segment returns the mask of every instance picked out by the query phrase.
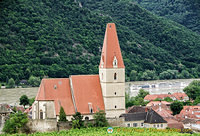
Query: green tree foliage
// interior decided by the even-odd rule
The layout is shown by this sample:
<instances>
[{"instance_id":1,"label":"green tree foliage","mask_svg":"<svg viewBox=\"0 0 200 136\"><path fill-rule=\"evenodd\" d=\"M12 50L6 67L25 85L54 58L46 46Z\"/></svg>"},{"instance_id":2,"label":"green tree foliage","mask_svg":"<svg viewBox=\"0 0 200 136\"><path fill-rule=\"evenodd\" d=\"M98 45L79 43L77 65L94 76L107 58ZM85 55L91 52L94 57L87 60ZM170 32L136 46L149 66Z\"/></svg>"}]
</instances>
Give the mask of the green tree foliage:
<instances>
[{"instance_id":1,"label":"green tree foliage","mask_svg":"<svg viewBox=\"0 0 200 136\"><path fill-rule=\"evenodd\" d=\"M200 96L200 81L196 80L195 80L191 82L188 86L183 89L183 90L188 96L190 98L194 100L195 100L197 96Z\"/></svg>"},{"instance_id":2,"label":"green tree foliage","mask_svg":"<svg viewBox=\"0 0 200 136\"><path fill-rule=\"evenodd\" d=\"M200 96L197 96L193 103L193 105L196 105L200 103Z\"/></svg>"},{"instance_id":3,"label":"green tree foliage","mask_svg":"<svg viewBox=\"0 0 200 136\"><path fill-rule=\"evenodd\" d=\"M29 104L29 100L27 96L26 95L22 95L20 98L20 105L23 105L24 107Z\"/></svg>"},{"instance_id":4,"label":"green tree foliage","mask_svg":"<svg viewBox=\"0 0 200 136\"><path fill-rule=\"evenodd\" d=\"M10 78L8 81L8 83L6 87L7 88L15 88L15 82L13 78Z\"/></svg>"},{"instance_id":5,"label":"green tree foliage","mask_svg":"<svg viewBox=\"0 0 200 136\"><path fill-rule=\"evenodd\" d=\"M134 105L140 106L139 105L145 106L148 102L146 102L144 101L144 97L149 94L149 92L144 90L145 89L140 89L138 95L136 97L132 97L129 95L131 94L126 92L125 95L125 100L126 108L130 107Z\"/></svg>"},{"instance_id":6,"label":"green tree foliage","mask_svg":"<svg viewBox=\"0 0 200 136\"><path fill-rule=\"evenodd\" d=\"M155 98L157 99L154 99L154 101L161 101L163 100L159 98Z\"/></svg>"},{"instance_id":7,"label":"green tree foliage","mask_svg":"<svg viewBox=\"0 0 200 136\"><path fill-rule=\"evenodd\" d=\"M41 81L39 77L31 76L30 77L28 81L29 85L31 85L33 87L38 87L39 86Z\"/></svg>"},{"instance_id":8,"label":"green tree foliage","mask_svg":"<svg viewBox=\"0 0 200 136\"><path fill-rule=\"evenodd\" d=\"M35 97L31 98L29 100L29 106L32 106L33 102L34 104L35 98Z\"/></svg>"},{"instance_id":9,"label":"green tree foliage","mask_svg":"<svg viewBox=\"0 0 200 136\"><path fill-rule=\"evenodd\" d=\"M102 110L99 111L94 114L94 123L95 121L94 126L99 127L107 127L108 126L108 122L105 116L105 112Z\"/></svg>"},{"instance_id":10,"label":"green tree foliage","mask_svg":"<svg viewBox=\"0 0 200 136\"><path fill-rule=\"evenodd\" d=\"M137 79L137 73L138 75L137 71L133 70L131 70L130 77L130 81L136 81Z\"/></svg>"},{"instance_id":11,"label":"green tree foliage","mask_svg":"<svg viewBox=\"0 0 200 136\"><path fill-rule=\"evenodd\" d=\"M169 69L178 70L179 74L183 70L187 70L192 77L200 77L200 59L199 55L200 37L198 34L193 32L178 24L156 16L145 10L136 4L128 1L92 0L80 0L82 8L79 3L72 0L62 0L53 2L50 0L43 1L37 0L32 1L22 0L3 0L0 4L0 67L0 81L6 81L7 77L15 79L17 81L24 79L28 79L31 75L41 78L45 76L54 77L67 77L76 74L97 74L100 57L100 49L102 46L106 23L111 22L116 23L119 40L126 69L126 78L128 81L132 70L138 71L136 80L149 80L156 79L160 73ZM180 63L183 67L179 67Z\"/></svg>"},{"instance_id":12,"label":"green tree foliage","mask_svg":"<svg viewBox=\"0 0 200 136\"><path fill-rule=\"evenodd\" d=\"M27 115L22 113L21 111L17 112L13 114L13 113L10 115L8 121L7 119L3 128L3 132L11 134L13 133L17 133L25 126L28 121Z\"/></svg>"},{"instance_id":13,"label":"green tree foliage","mask_svg":"<svg viewBox=\"0 0 200 136\"><path fill-rule=\"evenodd\" d=\"M139 4L146 9L154 13L155 14L162 16L177 22L196 32L200 33L200 20L199 18L200 14L200 1L198 0L132 0L138 2L138 4Z\"/></svg>"},{"instance_id":14,"label":"green tree foliage","mask_svg":"<svg viewBox=\"0 0 200 136\"><path fill-rule=\"evenodd\" d=\"M138 94L137 97L143 98L147 95L149 95L149 92L144 90L145 89L140 89Z\"/></svg>"},{"instance_id":15,"label":"green tree foliage","mask_svg":"<svg viewBox=\"0 0 200 136\"><path fill-rule=\"evenodd\" d=\"M171 111L172 109L173 115L175 115L180 113L180 112L183 108L183 103L178 101L173 102L170 106Z\"/></svg>"},{"instance_id":16,"label":"green tree foliage","mask_svg":"<svg viewBox=\"0 0 200 136\"><path fill-rule=\"evenodd\" d=\"M165 99L164 97L164 101L170 102L174 102L173 101L170 97L166 97Z\"/></svg>"},{"instance_id":17,"label":"green tree foliage","mask_svg":"<svg viewBox=\"0 0 200 136\"><path fill-rule=\"evenodd\" d=\"M72 121L72 128L77 128L79 129L85 126L84 125L83 117L80 112L76 112L73 116Z\"/></svg>"},{"instance_id":18,"label":"green tree foliage","mask_svg":"<svg viewBox=\"0 0 200 136\"><path fill-rule=\"evenodd\" d=\"M59 117L59 123L61 121L62 122L66 122L67 121L66 116L66 114L63 107L61 105Z\"/></svg>"}]
</instances>

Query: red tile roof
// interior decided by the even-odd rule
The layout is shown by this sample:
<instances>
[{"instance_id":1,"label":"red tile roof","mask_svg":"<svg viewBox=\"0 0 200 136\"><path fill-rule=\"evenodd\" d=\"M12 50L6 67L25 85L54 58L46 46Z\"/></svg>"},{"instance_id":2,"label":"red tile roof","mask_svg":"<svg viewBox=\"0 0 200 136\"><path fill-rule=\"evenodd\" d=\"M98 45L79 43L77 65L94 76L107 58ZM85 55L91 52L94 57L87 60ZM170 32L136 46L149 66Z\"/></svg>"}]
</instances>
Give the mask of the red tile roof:
<instances>
[{"instance_id":1,"label":"red tile roof","mask_svg":"<svg viewBox=\"0 0 200 136\"><path fill-rule=\"evenodd\" d=\"M185 120L186 118L193 119L200 119L200 106L184 106L180 113L177 115L176 116L177 119L181 120Z\"/></svg>"},{"instance_id":2,"label":"red tile roof","mask_svg":"<svg viewBox=\"0 0 200 136\"><path fill-rule=\"evenodd\" d=\"M75 101L75 104L78 112L81 112L81 114L90 114L89 107L88 103L91 103L94 112L98 111L100 109L105 111L104 104L99 77L98 75L85 75L79 76L81 75L78 76L71 76L73 92ZM43 79L39 88L36 98L37 101L46 101L50 100L54 101L56 113L56 115L59 115L60 108L61 106L64 108L66 115L71 115L75 114L75 109L74 104L72 98L70 82L69 78L57 78L53 79Z\"/></svg>"},{"instance_id":3,"label":"red tile roof","mask_svg":"<svg viewBox=\"0 0 200 136\"><path fill-rule=\"evenodd\" d=\"M148 94L150 95L146 95L144 98L144 100L146 100L151 101L157 99L155 98L163 99L167 97L172 97L172 95L168 94Z\"/></svg>"},{"instance_id":4,"label":"red tile roof","mask_svg":"<svg viewBox=\"0 0 200 136\"><path fill-rule=\"evenodd\" d=\"M100 68L103 60L104 66L103 64L103 68L113 68L113 64L114 56L116 56L118 65L118 68L123 68L125 67L123 61L123 59L121 53L120 46L118 40L115 24L113 23L108 23L107 26L104 39L103 47L102 51L100 64L99 66Z\"/></svg>"},{"instance_id":5,"label":"red tile roof","mask_svg":"<svg viewBox=\"0 0 200 136\"><path fill-rule=\"evenodd\" d=\"M40 101L45 100L53 100L55 104L56 115L59 115L60 107L62 106L64 108L65 112L67 115L71 115L75 113L75 110L73 104L71 92L70 87L69 79L67 78L56 78L52 79L43 79L41 82L38 92L37 97L36 95L36 100Z\"/></svg>"},{"instance_id":6,"label":"red tile roof","mask_svg":"<svg viewBox=\"0 0 200 136\"><path fill-rule=\"evenodd\" d=\"M101 109L101 110L105 110L104 105L103 97L100 83L99 76L100 75L83 75L85 76L77 75L73 75L75 76L71 76L73 86L74 94L77 110L78 111L82 113L82 114L86 114L90 113L89 108L89 104L87 103L91 103L94 112L95 112Z\"/></svg>"},{"instance_id":7,"label":"red tile roof","mask_svg":"<svg viewBox=\"0 0 200 136\"><path fill-rule=\"evenodd\" d=\"M167 122L168 127L170 128L183 129L184 127L182 122L179 122L173 119L165 119Z\"/></svg>"},{"instance_id":8,"label":"red tile roof","mask_svg":"<svg viewBox=\"0 0 200 136\"><path fill-rule=\"evenodd\" d=\"M160 101L162 102L158 101L151 101L145 106L155 106L160 104L165 105L170 105L172 103L165 101Z\"/></svg>"},{"instance_id":9,"label":"red tile roof","mask_svg":"<svg viewBox=\"0 0 200 136\"><path fill-rule=\"evenodd\" d=\"M184 97L189 97L184 93L176 92L178 93L173 93L172 95L178 100L184 99Z\"/></svg>"}]
</instances>

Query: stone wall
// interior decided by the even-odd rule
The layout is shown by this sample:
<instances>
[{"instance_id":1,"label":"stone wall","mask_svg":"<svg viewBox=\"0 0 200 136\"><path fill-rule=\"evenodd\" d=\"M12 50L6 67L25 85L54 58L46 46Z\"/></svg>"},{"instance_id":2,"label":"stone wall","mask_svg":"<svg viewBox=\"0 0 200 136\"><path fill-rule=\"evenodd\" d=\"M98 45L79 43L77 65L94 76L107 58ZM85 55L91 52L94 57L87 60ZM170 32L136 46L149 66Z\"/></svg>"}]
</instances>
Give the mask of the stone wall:
<instances>
[{"instance_id":1,"label":"stone wall","mask_svg":"<svg viewBox=\"0 0 200 136\"><path fill-rule=\"evenodd\" d=\"M39 120L30 120L28 124L28 125L33 132L46 132L57 131L57 123L56 119L46 119L42 120L38 119Z\"/></svg>"},{"instance_id":2,"label":"stone wall","mask_svg":"<svg viewBox=\"0 0 200 136\"><path fill-rule=\"evenodd\" d=\"M113 127L118 127L116 126L121 127L126 127L125 123L124 118L115 118L109 119L108 117L107 121L108 120L109 125Z\"/></svg>"}]
</instances>

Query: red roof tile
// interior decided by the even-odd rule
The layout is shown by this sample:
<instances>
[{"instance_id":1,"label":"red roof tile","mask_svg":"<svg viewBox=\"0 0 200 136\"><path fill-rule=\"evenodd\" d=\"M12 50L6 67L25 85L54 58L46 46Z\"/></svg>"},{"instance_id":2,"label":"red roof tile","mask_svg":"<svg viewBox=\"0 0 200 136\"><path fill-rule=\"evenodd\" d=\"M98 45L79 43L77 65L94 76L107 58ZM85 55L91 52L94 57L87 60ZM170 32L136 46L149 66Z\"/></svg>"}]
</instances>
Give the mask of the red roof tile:
<instances>
[{"instance_id":1,"label":"red roof tile","mask_svg":"<svg viewBox=\"0 0 200 136\"><path fill-rule=\"evenodd\" d=\"M189 97L184 93L176 92L178 93L173 93L172 96L173 96L178 100L184 99L184 97Z\"/></svg>"},{"instance_id":2,"label":"red roof tile","mask_svg":"<svg viewBox=\"0 0 200 136\"><path fill-rule=\"evenodd\" d=\"M56 78L52 79L43 79L39 88L38 93L36 97L36 100L40 101L45 100L53 100L55 104L56 115L59 115L60 107L62 106L64 108L65 112L67 115L71 115L75 113L75 110L73 104L70 87L69 79L67 78Z\"/></svg>"},{"instance_id":3,"label":"red roof tile","mask_svg":"<svg viewBox=\"0 0 200 136\"><path fill-rule=\"evenodd\" d=\"M114 56L116 56L118 65L118 68L123 68L125 67L123 61L123 59L121 53L120 46L118 40L115 24L113 23L108 23L107 26L104 39L103 47L102 51L100 64L99 66L100 68L103 60L104 66L103 64L103 68L113 68L113 64Z\"/></svg>"},{"instance_id":4,"label":"red roof tile","mask_svg":"<svg viewBox=\"0 0 200 136\"><path fill-rule=\"evenodd\" d=\"M77 109L77 111L83 113L81 114L86 114L90 113L89 108L89 104L87 103L91 103L94 112L95 112L101 109L101 110L105 110L104 105L104 103L101 88L99 77L99 75L83 75L85 76L79 75L73 75L75 76L71 76L73 86L75 101Z\"/></svg>"}]
</instances>

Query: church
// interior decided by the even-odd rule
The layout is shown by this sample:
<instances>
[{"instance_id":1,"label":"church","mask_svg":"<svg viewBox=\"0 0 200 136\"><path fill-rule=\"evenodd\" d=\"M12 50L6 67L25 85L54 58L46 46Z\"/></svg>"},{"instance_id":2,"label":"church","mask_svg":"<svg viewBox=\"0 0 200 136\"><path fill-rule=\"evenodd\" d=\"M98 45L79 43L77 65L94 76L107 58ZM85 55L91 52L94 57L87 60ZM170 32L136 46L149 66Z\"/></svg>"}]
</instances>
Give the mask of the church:
<instances>
[{"instance_id":1,"label":"church","mask_svg":"<svg viewBox=\"0 0 200 136\"><path fill-rule=\"evenodd\" d=\"M106 30L103 45L99 67L99 75L72 75L67 78L52 78L42 79L35 101L32 106L32 119L58 119L61 106L63 107L69 121L70 121L75 112L79 112L83 115L84 119L88 120L93 119L93 114L100 110L104 110L106 114L106 118L119 118L120 115L125 113L125 68L117 35L116 27L114 23L107 23Z\"/></svg>"}]
</instances>

